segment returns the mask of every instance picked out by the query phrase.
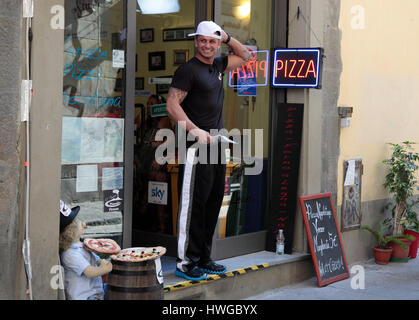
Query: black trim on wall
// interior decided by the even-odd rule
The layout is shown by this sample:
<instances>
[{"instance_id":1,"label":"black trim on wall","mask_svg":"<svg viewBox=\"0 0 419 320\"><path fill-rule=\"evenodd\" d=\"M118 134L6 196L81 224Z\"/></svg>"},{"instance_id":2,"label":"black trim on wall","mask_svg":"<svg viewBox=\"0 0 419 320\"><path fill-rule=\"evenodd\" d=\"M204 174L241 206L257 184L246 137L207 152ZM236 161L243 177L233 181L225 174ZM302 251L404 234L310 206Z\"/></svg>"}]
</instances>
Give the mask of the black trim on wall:
<instances>
[{"instance_id":1,"label":"black trim on wall","mask_svg":"<svg viewBox=\"0 0 419 320\"><path fill-rule=\"evenodd\" d=\"M272 162L272 155L276 149L274 135L277 130L277 120L278 116L277 105L280 103L286 103L286 89L270 89L270 109L269 140L268 182L267 203L267 213L265 216L265 228L270 229L270 223L274 208L272 207L273 193L274 165ZM272 52L274 48L284 48L288 47L288 22L289 0L272 0L272 15L271 19L273 27L271 38Z\"/></svg>"}]
</instances>

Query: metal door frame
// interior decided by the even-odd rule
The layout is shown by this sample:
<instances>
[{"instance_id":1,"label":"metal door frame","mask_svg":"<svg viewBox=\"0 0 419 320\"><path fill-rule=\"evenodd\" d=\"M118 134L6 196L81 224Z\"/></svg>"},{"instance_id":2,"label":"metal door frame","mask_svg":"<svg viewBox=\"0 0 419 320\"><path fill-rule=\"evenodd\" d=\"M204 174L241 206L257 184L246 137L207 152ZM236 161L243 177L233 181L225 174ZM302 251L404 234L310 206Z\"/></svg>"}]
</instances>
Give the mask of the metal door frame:
<instances>
[{"instance_id":1,"label":"metal door frame","mask_svg":"<svg viewBox=\"0 0 419 320\"><path fill-rule=\"evenodd\" d=\"M136 28L136 16L137 2L132 0L124 0L124 26L127 30L126 64L125 69L123 83L124 90L125 112L124 150L124 197L123 220L123 238L122 243L124 248L132 246L132 211L133 189L133 174L134 152L134 135L135 81Z\"/></svg>"}]
</instances>

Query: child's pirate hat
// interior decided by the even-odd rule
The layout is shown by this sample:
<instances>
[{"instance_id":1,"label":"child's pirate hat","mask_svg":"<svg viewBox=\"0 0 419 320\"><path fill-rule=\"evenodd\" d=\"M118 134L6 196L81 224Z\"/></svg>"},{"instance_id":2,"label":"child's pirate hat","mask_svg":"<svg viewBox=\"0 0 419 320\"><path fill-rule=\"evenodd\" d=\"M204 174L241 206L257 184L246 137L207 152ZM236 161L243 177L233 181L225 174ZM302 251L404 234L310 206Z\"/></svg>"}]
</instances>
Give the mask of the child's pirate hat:
<instances>
[{"instance_id":1,"label":"child's pirate hat","mask_svg":"<svg viewBox=\"0 0 419 320\"><path fill-rule=\"evenodd\" d=\"M60 201L60 233L72 222L79 212L80 208L81 207L77 206L71 209L67 206L68 205L61 200Z\"/></svg>"}]
</instances>

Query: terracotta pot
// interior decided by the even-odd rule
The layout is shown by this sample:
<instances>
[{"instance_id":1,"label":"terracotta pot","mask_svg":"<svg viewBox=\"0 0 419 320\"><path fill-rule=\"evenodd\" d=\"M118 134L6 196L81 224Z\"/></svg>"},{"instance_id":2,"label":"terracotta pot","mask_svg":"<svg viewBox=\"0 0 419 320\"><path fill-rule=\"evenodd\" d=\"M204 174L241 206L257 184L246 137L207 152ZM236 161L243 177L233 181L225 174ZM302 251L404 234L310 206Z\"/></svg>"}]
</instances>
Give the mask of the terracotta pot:
<instances>
[{"instance_id":1,"label":"terracotta pot","mask_svg":"<svg viewBox=\"0 0 419 320\"><path fill-rule=\"evenodd\" d=\"M391 257L392 261L397 261L406 262L408 261L409 249L410 245L412 241L407 239L398 239L401 241L405 244L406 244L407 248L406 250L404 249L399 245L397 243L391 242L389 244L393 249L392 255Z\"/></svg>"},{"instance_id":2,"label":"terracotta pot","mask_svg":"<svg viewBox=\"0 0 419 320\"><path fill-rule=\"evenodd\" d=\"M414 236L415 238L415 240L411 243L409 251L409 256L411 259L416 258L418 249L419 239L419 233L412 230L406 229L404 232L404 234L408 234Z\"/></svg>"},{"instance_id":3,"label":"terracotta pot","mask_svg":"<svg viewBox=\"0 0 419 320\"><path fill-rule=\"evenodd\" d=\"M378 264L388 264L392 254L393 248L389 247L385 248L379 248L378 246L374 246L376 247L373 247L375 262Z\"/></svg>"}]
</instances>

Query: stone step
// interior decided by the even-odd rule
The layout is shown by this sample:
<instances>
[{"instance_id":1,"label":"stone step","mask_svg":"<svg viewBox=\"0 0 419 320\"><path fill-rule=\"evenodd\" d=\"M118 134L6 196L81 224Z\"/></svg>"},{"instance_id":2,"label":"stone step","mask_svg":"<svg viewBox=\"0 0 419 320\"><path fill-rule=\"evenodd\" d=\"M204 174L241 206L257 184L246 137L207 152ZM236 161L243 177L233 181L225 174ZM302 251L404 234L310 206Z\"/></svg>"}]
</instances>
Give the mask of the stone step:
<instances>
[{"instance_id":1,"label":"stone step","mask_svg":"<svg viewBox=\"0 0 419 320\"><path fill-rule=\"evenodd\" d=\"M226 265L228 270L224 275L209 275L206 280L198 281L190 281L174 276L174 262L170 261L170 257L162 258L162 262L164 274L164 300L218 300L243 299L266 291L306 280L316 275L310 254L295 254L279 256L274 253L265 251L259 252L237 257L221 260L216 262Z\"/></svg>"}]
</instances>

